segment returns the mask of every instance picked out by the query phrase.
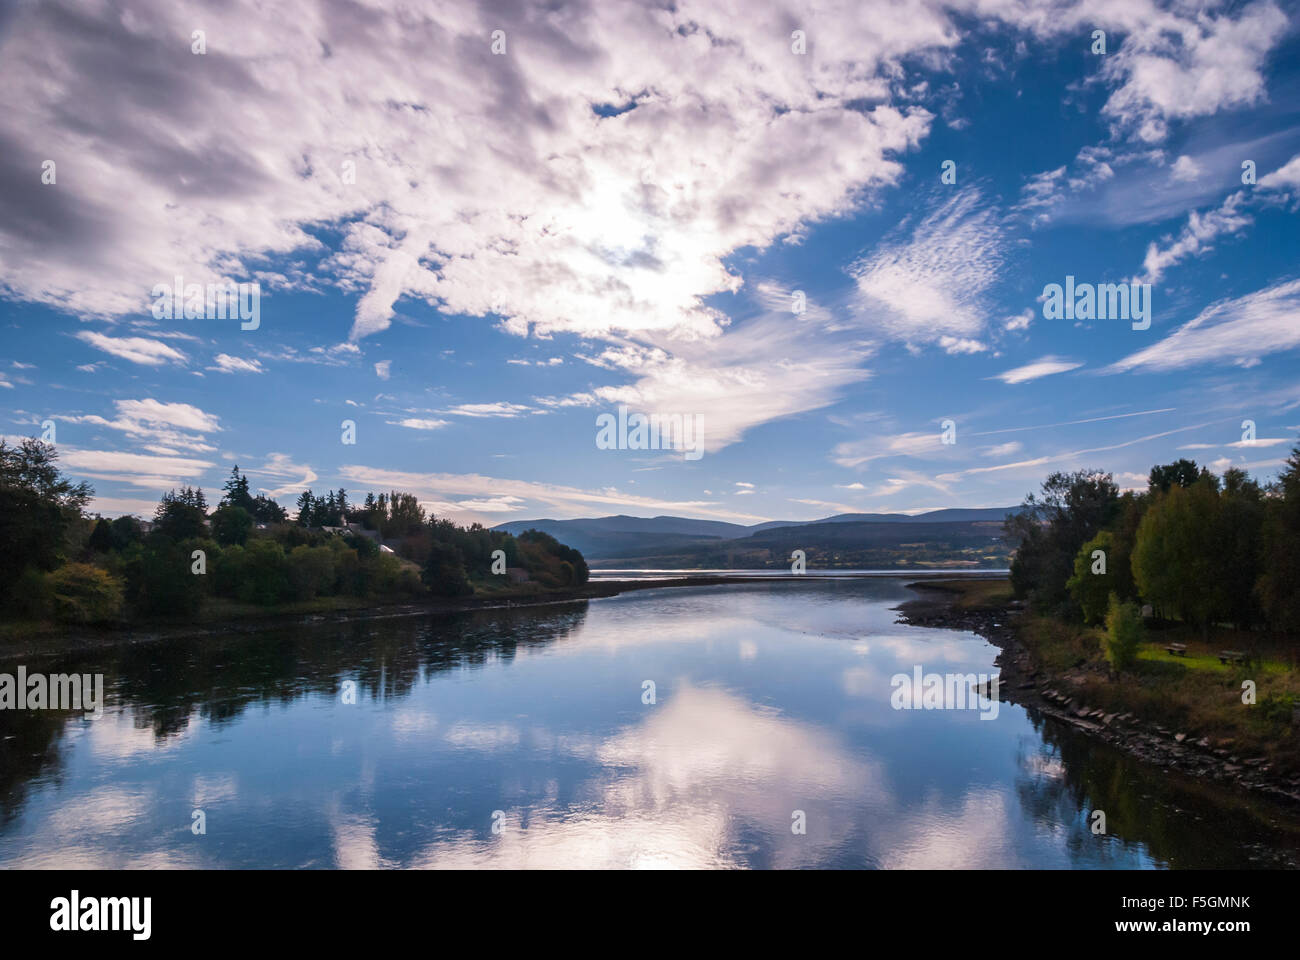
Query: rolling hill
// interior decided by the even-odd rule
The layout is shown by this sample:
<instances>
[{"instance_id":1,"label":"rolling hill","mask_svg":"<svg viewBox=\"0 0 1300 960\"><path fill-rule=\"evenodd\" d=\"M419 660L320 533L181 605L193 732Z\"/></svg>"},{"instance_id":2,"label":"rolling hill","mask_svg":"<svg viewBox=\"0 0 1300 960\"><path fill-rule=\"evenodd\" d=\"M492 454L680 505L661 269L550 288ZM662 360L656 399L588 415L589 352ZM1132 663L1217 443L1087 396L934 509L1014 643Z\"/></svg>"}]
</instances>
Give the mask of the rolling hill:
<instances>
[{"instance_id":1,"label":"rolling hill","mask_svg":"<svg viewBox=\"0 0 1300 960\"><path fill-rule=\"evenodd\" d=\"M580 550L594 568L628 566L695 568L757 568L787 566L792 550L804 550L809 567L1002 566L1008 562L1009 552L1000 539L1002 520L1018 507L1001 508L947 509L920 514L843 514L810 521L771 521L749 525L667 516L647 518L620 516L566 520L546 519L507 522L494 528L516 534L528 529L539 529Z\"/></svg>"}]
</instances>

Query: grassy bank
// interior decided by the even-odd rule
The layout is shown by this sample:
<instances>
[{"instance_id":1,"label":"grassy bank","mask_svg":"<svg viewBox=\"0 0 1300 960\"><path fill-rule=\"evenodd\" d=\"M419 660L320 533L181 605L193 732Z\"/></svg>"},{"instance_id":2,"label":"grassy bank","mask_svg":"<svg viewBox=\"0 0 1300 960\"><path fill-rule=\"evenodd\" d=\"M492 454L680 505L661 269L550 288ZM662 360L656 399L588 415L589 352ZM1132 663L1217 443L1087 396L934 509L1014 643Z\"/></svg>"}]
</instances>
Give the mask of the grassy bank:
<instances>
[{"instance_id":1,"label":"grassy bank","mask_svg":"<svg viewBox=\"0 0 1300 960\"><path fill-rule=\"evenodd\" d=\"M1081 701L1109 712L1129 712L1148 722L1164 726L1194 741L1206 740L1210 748L1241 756L1267 756L1284 770L1300 770L1300 741L1292 724L1291 704L1300 699L1300 676L1291 647L1260 634L1229 630L1211 630L1208 637L1200 630L1176 625L1148 632L1132 668L1115 677L1101 654L1102 628L1067 623L1051 617L1027 615L1018 624L1018 638L1045 673L1070 685ZM1245 651L1250 659L1245 663L1221 663L1219 650ZM1244 681L1255 683L1255 703L1243 703ZM1186 644L1186 655L1170 654L1165 647L1173 643Z\"/></svg>"},{"instance_id":2,"label":"grassy bank","mask_svg":"<svg viewBox=\"0 0 1300 960\"><path fill-rule=\"evenodd\" d=\"M988 614L1013 625L1015 640L1030 656L1042 683L1070 692L1081 703L1115 714L1131 714L1146 724L1169 729L1232 758L1268 757L1280 771L1300 772L1300 734L1293 725L1291 704L1300 700L1300 665L1293 640L1262 632L1215 628L1206 631L1176 623L1154 624L1147 630L1133 667L1115 676L1102 653L1104 629L1028 612L1009 617L1013 594L1008 581L955 578L914 584L923 591L936 591L943 598L919 601L918 611L931 614L940 604L956 615ZM1223 649L1246 653L1246 663L1222 663L1219 654ZM1242 703L1243 681L1255 683L1255 703ZM1170 644L1185 644L1185 653L1169 653Z\"/></svg>"},{"instance_id":3,"label":"grassy bank","mask_svg":"<svg viewBox=\"0 0 1300 960\"><path fill-rule=\"evenodd\" d=\"M956 578L952 579L918 581L910 586L939 591L946 595L945 600L953 609L963 612L975 612L999 610L1008 606L1014 600L1009 580L994 578Z\"/></svg>"}]
</instances>

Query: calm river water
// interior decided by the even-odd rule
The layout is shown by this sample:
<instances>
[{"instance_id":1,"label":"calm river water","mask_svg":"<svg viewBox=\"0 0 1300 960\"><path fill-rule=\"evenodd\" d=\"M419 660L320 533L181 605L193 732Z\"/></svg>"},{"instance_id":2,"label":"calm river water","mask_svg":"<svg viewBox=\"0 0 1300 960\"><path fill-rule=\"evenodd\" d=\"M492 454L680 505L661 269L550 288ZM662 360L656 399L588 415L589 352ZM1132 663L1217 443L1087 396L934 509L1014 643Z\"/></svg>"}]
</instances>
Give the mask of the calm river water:
<instances>
[{"instance_id":1,"label":"calm river water","mask_svg":"<svg viewBox=\"0 0 1300 960\"><path fill-rule=\"evenodd\" d=\"M1268 805L1146 767L1019 707L1003 703L993 719L975 710L896 710L890 678L899 673L991 673L996 649L969 633L895 625L895 606L912 595L901 579L879 578L647 590L592 602L535 608L300 626L24 663L28 671L104 673L107 708L99 719L47 711L0 714L0 867L631 868L635 867L1124 868L1277 866L1299 856L1300 823ZM1089 829L1095 810L1105 811L1106 833ZM0 657L0 672L15 673L18 664Z\"/></svg>"}]
</instances>

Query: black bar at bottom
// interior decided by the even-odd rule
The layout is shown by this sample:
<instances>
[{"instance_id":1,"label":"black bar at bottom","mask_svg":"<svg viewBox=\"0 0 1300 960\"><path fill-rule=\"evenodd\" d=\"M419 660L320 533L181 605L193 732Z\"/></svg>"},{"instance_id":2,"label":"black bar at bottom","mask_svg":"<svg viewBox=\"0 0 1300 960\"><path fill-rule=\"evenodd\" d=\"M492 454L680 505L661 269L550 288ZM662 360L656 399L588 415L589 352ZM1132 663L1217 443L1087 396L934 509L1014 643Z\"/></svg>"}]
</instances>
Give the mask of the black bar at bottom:
<instances>
[{"instance_id":1,"label":"black bar at bottom","mask_svg":"<svg viewBox=\"0 0 1300 960\"><path fill-rule=\"evenodd\" d=\"M835 931L867 944L898 935L921 946L1075 947L1129 941L1180 946L1195 938L1225 949L1263 935L1271 940L1295 929L1294 876L1276 872L1105 872L1093 871L641 873L220 871L13 871L0 874L0 913L6 945L35 941L143 945L226 947L272 946L373 947L400 931L452 934L495 949L514 941L536 948L595 937L590 946L623 942L659 951L696 929L708 939L763 942L776 932L820 939ZM71 930L73 891L79 908L76 926L117 923L119 930ZM143 939L144 902L119 898L148 898L148 939Z\"/></svg>"}]
</instances>

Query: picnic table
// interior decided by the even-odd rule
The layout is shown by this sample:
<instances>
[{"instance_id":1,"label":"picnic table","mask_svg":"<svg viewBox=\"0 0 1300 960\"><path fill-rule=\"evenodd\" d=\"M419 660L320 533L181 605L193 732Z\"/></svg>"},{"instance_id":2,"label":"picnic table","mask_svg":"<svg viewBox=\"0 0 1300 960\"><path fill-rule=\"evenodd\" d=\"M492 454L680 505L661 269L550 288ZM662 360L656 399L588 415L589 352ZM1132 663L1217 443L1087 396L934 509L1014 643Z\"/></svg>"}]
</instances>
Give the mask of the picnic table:
<instances>
[{"instance_id":1,"label":"picnic table","mask_svg":"<svg viewBox=\"0 0 1300 960\"><path fill-rule=\"evenodd\" d=\"M1221 650L1218 655L1220 662L1224 664L1233 663L1245 663L1248 658L1246 653L1240 651L1230 650Z\"/></svg>"},{"instance_id":2,"label":"picnic table","mask_svg":"<svg viewBox=\"0 0 1300 960\"><path fill-rule=\"evenodd\" d=\"M1170 642L1165 647L1166 650L1170 655L1185 656L1187 648L1186 644L1174 642Z\"/></svg>"}]
</instances>

